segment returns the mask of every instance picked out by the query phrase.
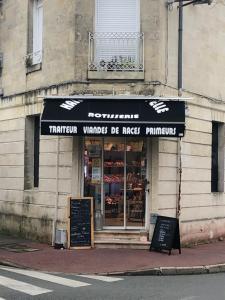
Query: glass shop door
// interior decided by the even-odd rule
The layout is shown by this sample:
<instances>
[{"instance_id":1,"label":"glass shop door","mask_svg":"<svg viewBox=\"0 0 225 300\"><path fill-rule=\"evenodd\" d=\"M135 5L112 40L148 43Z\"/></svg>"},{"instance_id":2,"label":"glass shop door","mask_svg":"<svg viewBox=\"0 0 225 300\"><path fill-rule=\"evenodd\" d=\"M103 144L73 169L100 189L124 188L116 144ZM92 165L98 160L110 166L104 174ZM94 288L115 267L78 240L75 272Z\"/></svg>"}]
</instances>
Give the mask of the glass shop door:
<instances>
[{"instance_id":1,"label":"glass shop door","mask_svg":"<svg viewBox=\"0 0 225 300\"><path fill-rule=\"evenodd\" d=\"M145 226L146 184L146 141L142 138L124 138L111 137L107 138L85 138L84 149L84 196L92 196L94 199L94 209L103 212L103 224L105 228L125 229L126 228L139 228Z\"/></svg>"},{"instance_id":2,"label":"glass shop door","mask_svg":"<svg viewBox=\"0 0 225 300\"><path fill-rule=\"evenodd\" d=\"M104 138L104 168L103 183L104 181L103 190L103 197L104 219L104 226L107 227L109 226L114 227L125 227L125 171L125 138L110 138Z\"/></svg>"},{"instance_id":3,"label":"glass shop door","mask_svg":"<svg viewBox=\"0 0 225 300\"><path fill-rule=\"evenodd\" d=\"M146 197L146 191L148 187L147 184L148 182L146 178L147 166L146 152L147 154L146 145L146 140L142 138L126 138L126 164L125 168L126 178L126 227L145 227L145 219Z\"/></svg>"}]
</instances>

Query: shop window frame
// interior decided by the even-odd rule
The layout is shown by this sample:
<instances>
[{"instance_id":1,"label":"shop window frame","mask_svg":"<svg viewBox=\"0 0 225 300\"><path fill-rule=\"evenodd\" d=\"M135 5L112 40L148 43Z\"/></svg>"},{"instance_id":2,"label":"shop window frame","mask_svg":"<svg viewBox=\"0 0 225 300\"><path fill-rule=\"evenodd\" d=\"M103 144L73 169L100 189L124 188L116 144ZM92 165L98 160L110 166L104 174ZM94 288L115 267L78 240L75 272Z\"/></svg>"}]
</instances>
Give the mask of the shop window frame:
<instances>
[{"instance_id":1,"label":"shop window frame","mask_svg":"<svg viewBox=\"0 0 225 300\"><path fill-rule=\"evenodd\" d=\"M124 198L124 223L122 226L104 225L103 224L103 229L106 230L115 230L126 229L135 230L146 229L148 226L147 222L148 218L148 208L149 210L148 202L149 192L147 184L151 184L150 183L148 179L149 179L148 167L149 163L149 158L148 160L150 148L149 150L149 148L148 139L144 138L142 139L145 139L146 147L146 181L145 192L144 217L142 221L142 225L134 226L130 226L128 225L127 216L127 210L126 206L128 200ZM102 167L101 165L102 170L101 172L102 176L101 183L101 211L103 214L103 219L104 217L105 210L104 195L104 182L103 178L104 160L104 153L103 155L104 149L104 144L105 138L103 137L101 138L102 152L101 156L102 158ZM126 177L127 168L126 167L126 162L127 152L126 154L127 139L128 138L124 137L124 142L125 146L124 153L124 176ZM87 196L84 192L84 160L83 153L82 156L82 195ZM83 152L85 148L84 146L85 142L85 138L83 138L83 142L82 151ZM124 183L125 191L126 189L126 180Z\"/></svg>"},{"instance_id":2,"label":"shop window frame","mask_svg":"<svg viewBox=\"0 0 225 300\"><path fill-rule=\"evenodd\" d=\"M211 154L211 192L214 193L220 192L224 192L224 144L225 146L224 140L225 136L224 123L219 122L215 121L212 121L212 133Z\"/></svg>"},{"instance_id":3,"label":"shop window frame","mask_svg":"<svg viewBox=\"0 0 225 300\"><path fill-rule=\"evenodd\" d=\"M25 140L24 163L24 190L28 190L40 187L39 186L39 167L40 145L40 115L34 115L30 116L27 116L25 120Z\"/></svg>"}]
</instances>

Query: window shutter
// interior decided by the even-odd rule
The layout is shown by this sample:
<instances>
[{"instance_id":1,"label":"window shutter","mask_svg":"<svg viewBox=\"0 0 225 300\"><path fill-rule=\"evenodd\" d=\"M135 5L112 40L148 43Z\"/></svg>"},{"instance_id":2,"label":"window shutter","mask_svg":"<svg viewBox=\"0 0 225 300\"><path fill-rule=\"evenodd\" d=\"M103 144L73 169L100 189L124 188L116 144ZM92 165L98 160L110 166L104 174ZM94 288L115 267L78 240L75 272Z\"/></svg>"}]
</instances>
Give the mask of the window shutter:
<instances>
[{"instance_id":1,"label":"window shutter","mask_svg":"<svg viewBox=\"0 0 225 300\"><path fill-rule=\"evenodd\" d=\"M140 5L139 0L96 0L96 13L95 32L140 32Z\"/></svg>"},{"instance_id":2,"label":"window shutter","mask_svg":"<svg viewBox=\"0 0 225 300\"><path fill-rule=\"evenodd\" d=\"M42 43L43 23L43 0L34 0L33 9L33 64L36 64L41 62L42 60Z\"/></svg>"},{"instance_id":3,"label":"window shutter","mask_svg":"<svg viewBox=\"0 0 225 300\"><path fill-rule=\"evenodd\" d=\"M139 45L138 34L140 31L140 0L96 0L95 17L95 30L96 34L95 55L96 61L106 63L104 62L119 61L137 61Z\"/></svg>"}]
</instances>

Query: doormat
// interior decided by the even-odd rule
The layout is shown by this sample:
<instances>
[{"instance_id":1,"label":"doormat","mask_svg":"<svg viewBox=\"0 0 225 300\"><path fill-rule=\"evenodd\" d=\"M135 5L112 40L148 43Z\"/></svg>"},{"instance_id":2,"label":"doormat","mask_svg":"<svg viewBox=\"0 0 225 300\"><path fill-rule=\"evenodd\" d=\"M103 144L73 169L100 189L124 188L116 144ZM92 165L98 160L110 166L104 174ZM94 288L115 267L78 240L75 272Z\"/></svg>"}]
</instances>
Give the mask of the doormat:
<instances>
[{"instance_id":1,"label":"doormat","mask_svg":"<svg viewBox=\"0 0 225 300\"><path fill-rule=\"evenodd\" d=\"M39 251L40 249L31 248L24 244L20 244L13 243L9 244L0 244L0 249L3 250L9 251L12 252L21 253L26 252L30 252Z\"/></svg>"}]
</instances>

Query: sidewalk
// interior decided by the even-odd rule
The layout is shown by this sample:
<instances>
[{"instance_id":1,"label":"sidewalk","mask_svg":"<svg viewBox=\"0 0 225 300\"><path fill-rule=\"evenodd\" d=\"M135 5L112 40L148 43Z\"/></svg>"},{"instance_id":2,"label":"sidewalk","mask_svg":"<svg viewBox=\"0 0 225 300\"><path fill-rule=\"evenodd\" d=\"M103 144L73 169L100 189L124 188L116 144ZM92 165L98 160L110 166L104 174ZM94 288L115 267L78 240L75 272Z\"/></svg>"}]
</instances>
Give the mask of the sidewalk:
<instances>
[{"instance_id":1,"label":"sidewalk","mask_svg":"<svg viewBox=\"0 0 225 300\"><path fill-rule=\"evenodd\" d=\"M0 264L16 266L24 268L28 268L42 271L81 274L92 274L96 273L101 274L134 275L153 275L186 274L198 274L216 272L221 272L225 271L225 241L216 242L189 248L182 248L182 253L180 256L178 250L173 250L170 256L166 253L150 252L146 250L116 249L101 249L79 250L57 250L50 246L45 244L36 243L29 241L0 235Z\"/></svg>"}]
</instances>

